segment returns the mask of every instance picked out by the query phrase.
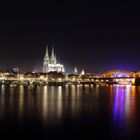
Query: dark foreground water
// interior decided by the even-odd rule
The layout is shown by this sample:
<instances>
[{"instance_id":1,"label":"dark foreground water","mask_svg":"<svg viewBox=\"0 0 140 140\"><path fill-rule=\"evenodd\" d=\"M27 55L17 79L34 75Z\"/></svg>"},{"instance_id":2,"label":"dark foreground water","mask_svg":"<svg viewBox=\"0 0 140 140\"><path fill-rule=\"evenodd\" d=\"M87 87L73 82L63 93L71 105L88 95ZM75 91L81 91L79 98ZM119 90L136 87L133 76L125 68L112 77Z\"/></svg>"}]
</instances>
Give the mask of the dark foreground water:
<instances>
[{"instance_id":1,"label":"dark foreground water","mask_svg":"<svg viewBox=\"0 0 140 140\"><path fill-rule=\"evenodd\" d=\"M84 138L85 140L92 139L102 139L111 140L118 139L129 140L140 139L140 87L130 86L90 86L87 85L83 86L67 86L63 87L59 86L32 87L27 87L21 86L17 87L3 86L0 87L0 138L7 139L37 139L41 140L50 139L73 139L79 139Z\"/></svg>"}]
</instances>

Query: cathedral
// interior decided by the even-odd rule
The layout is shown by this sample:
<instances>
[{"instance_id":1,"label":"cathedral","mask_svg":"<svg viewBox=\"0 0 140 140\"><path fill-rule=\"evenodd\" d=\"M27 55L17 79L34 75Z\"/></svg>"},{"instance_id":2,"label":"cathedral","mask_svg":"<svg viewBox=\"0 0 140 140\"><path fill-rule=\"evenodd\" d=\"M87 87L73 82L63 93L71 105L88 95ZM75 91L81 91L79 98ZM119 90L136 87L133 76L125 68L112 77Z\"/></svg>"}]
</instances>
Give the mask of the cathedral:
<instances>
[{"instance_id":1,"label":"cathedral","mask_svg":"<svg viewBox=\"0 0 140 140\"><path fill-rule=\"evenodd\" d=\"M52 51L51 56L49 56L48 47L46 47L46 51L43 64L43 73L53 72L57 72L60 73L60 72L64 73L65 71L65 69L63 65L59 63L57 63L56 55L54 54L54 50L52 47Z\"/></svg>"}]
</instances>

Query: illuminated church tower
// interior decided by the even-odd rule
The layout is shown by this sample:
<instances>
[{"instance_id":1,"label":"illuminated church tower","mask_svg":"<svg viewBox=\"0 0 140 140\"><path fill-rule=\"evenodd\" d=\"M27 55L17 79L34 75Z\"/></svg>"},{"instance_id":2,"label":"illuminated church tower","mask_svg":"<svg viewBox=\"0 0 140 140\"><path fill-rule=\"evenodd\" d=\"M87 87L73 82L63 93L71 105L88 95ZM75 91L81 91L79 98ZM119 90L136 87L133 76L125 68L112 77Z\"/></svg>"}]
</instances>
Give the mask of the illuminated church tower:
<instances>
[{"instance_id":1,"label":"illuminated church tower","mask_svg":"<svg viewBox=\"0 0 140 140\"><path fill-rule=\"evenodd\" d=\"M46 51L43 63L43 73L53 72L57 72L60 73L60 72L64 73L65 71L65 69L63 65L59 63L57 63L56 55L55 55L53 47L52 48L51 58L50 56L49 58L48 47L46 47Z\"/></svg>"},{"instance_id":2,"label":"illuminated church tower","mask_svg":"<svg viewBox=\"0 0 140 140\"><path fill-rule=\"evenodd\" d=\"M46 47L46 51L43 63L43 72L47 72L48 70L48 64L50 63L49 60L48 47Z\"/></svg>"},{"instance_id":3,"label":"illuminated church tower","mask_svg":"<svg viewBox=\"0 0 140 140\"><path fill-rule=\"evenodd\" d=\"M52 46L52 52L50 60L51 65L52 64L56 64L57 63L56 60L56 56L54 54L54 50Z\"/></svg>"}]
</instances>

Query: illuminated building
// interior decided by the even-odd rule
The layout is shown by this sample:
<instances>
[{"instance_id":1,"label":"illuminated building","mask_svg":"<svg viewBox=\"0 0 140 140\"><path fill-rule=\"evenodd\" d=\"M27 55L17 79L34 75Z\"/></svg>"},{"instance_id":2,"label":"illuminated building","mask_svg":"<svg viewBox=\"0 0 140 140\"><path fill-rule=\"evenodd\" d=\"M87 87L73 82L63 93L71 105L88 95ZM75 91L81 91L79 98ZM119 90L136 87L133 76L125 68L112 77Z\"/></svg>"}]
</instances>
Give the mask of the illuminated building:
<instances>
[{"instance_id":1,"label":"illuminated building","mask_svg":"<svg viewBox=\"0 0 140 140\"><path fill-rule=\"evenodd\" d=\"M84 69L83 68L80 75L84 75L85 73Z\"/></svg>"},{"instance_id":2,"label":"illuminated building","mask_svg":"<svg viewBox=\"0 0 140 140\"><path fill-rule=\"evenodd\" d=\"M74 69L74 74L78 74L78 71L76 67Z\"/></svg>"},{"instance_id":3,"label":"illuminated building","mask_svg":"<svg viewBox=\"0 0 140 140\"><path fill-rule=\"evenodd\" d=\"M53 72L57 72L60 73L60 72L64 73L65 71L64 65L63 65L59 63L57 63L56 55L54 53L53 47L52 50L51 56L49 56L48 49L48 47L46 47L46 51L43 64L43 73Z\"/></svg>"},{"instance_id":4,"label":"illuminated building","mask_svg":"<svg viewBox=\"0 0 140 140\"><path fill-rule=\"evenodd\" d=\"M12 69L12 72L17 73L19 72L19 68L16 67Z\"/></svg>"}]
</instances>

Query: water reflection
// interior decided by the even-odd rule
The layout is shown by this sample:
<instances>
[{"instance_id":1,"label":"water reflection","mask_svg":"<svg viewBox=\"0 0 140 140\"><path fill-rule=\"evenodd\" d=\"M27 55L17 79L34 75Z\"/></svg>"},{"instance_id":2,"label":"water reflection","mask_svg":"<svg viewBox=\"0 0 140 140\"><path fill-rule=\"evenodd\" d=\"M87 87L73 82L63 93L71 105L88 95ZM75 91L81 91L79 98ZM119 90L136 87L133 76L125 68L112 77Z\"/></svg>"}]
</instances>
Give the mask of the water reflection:
<instances>
[{"instance_id":1,"label":"water reflection","mask_svg":"<svg viewBox=\"0 0 140 140\"><path fill-rule=\"evenodd\" d=\"M21 121L24 115L23 113L24 111L24 87L23 86L19 86L19 94L18 92L19 96L18 94L19 98L18 100L19 104L18 102L18 107L19 111L18 109L19 117L19 118Z\"/></svg>"},{"instance_id":2,"label":"water reflection","mask_svg":"<svg viewBox=\"0 0 140 140\"><path fill-rule=\"evenodd\" d=\"M115 127L123 127L121 126L125 124L123 122L125 110L126 105L125 107L126 101L126 93L127 95L126 90L127 92L126 87L119 86L115 86L114 89L115 90L114 97L114 102L113 113L113 117L115 125L118 125ZM129 108L129 105L128 106Z\"/></svg>"},{"instance_id":3,"label":"water reflection","mask_svg":"<svg viewBox=\"0 0 140 140\"><path fill-rule=\"evenodd\" d=\"M115 121L118 121L118 124L121 125L122 125L123 118L124 119L125 119L129 117L130 118L133 113L135 109L134 110L135 102L135 97L136 91L135 93L136 87L134 86L115 86L114 89L114 102L113 113L114 117L113 117Z\"/></svg>"},{"instance_id":4,"label":"water reflection","mask_svg":"<svg viewBox=\"0 0 140 140\"><path fill-rule=\"evenodd\" d=\"M71 112L73 116L74 118L76 114L76 103L77 105L76 100L76 86L74 85L72 85L71 90L71 99L70 97L71 101Z\"/></svg>"},{"instance_id":5,"label":"water reflection","mask_svg":"<svg viewBox=\"0 0 140 140\"><path fill-rule=\"evenodd\" d=\"M46 86L45 85L43 95L42 108L43 108L42 115L44 119L43 120L45 121L47 117L48 113L48 87Z\"/></svg>"},{"instance_id":6,"label":"water reflection","mask_svg":"<svg viewBox=\"0 0 140 140\"><path fill-rule=\"evenodd\" d=\"M0 94L1 92L0 97L0 119L2 119L4 117L5 113L4 114L5 110L5 86L3 85L2 84L1 88L0 92L1 90Z\"/></svg>"},{"instance_id":7,"label":"water reflection","mask_svg":"<svg viewBox=\"0 0 140 140\"><path fill-rule=\"evenodd\" d=\"M63 102L62 97L62 86L59 86L58 89L58 93L57 106L57 117L60 119L62 116L61 117L62 113L62 100Z\"/></svg>"},{"instance_id":8,"label":"water reflection","mask_svg":"<svg viewBox=\"0 0 140 140\"><path fill-rule=\"evenodd\" d=\"M136 92L135 91L136 87L134 86L126 86L116 85L118 86L114 86L114 97L113 114L113 124L114 130L113 128L114 133L113 135L119 139L122 135L127 134L128 136L129 131L127 131L131 128L129 128L131 125L133 119L135 107L135 96Z\"/></svg>"},{"instance_id":9,"label":"water reflection","mask_svg":"<svg viewBox=\"0 0 140 140\"><path fill-rule=\"evenodd\" d=\"M0 115L5 115L6 111L13 114L14 116L13 112L17 112L20 119L22 119L26 116L28 116L32 117L33 115L38 116L36 115L37 113L41 120L42 118L46 123L48 118L49 119L59 120L63 118L63 114L68 113L73 117L76 117L76 115L79 115L79 112L85 109L85 110L92 109L97 112L99 105L99 97L105 94L101 93L103 89L109 94L109 102L111 102L112 98L114 98L113 105L113 114L114 126L117 127L121 127L125 125L125 120L126 118L130 118L135 110L135 99L136 87L134 86L116 86L105 87L100 88L99 86L95 86L95 87L87 85L83 86L79 85L78 86L74 85L71 86L65 86L64 88L61 86L56 87L58 86L30 87L26 87L22 86L11 88L13 87L9 87L1 86L0 95ZM88 108L86 108L87 106L88 104Z\"/></svg>"},{"instance_id":10,"label":"water reflection","mask_svg":"<svg viewBox=\"0 0 140 140\"><path fill-rule=\"evenodd\" d=\"M124 133L132 132L132 129L135 128L136 121L140 120L139 119L140 102L140 87L130 86L104 86L84 85L60 86L45 86L43 87L39 86L27 87L21 86L13 87L1 85L0 88L0 124L4 119L12 122L14 118L18 123L24 123L25 121L37 123L46 128L50 125L62 125L67 120L77 121L81 120L85 123L89 121L92 127L96 126L95 128L103 127L104 129L109 128L100 123L106 124L110 123L114 136L120 137ZM83 120L80 118L84 118Z\"/></svg>"}]
</instances>

